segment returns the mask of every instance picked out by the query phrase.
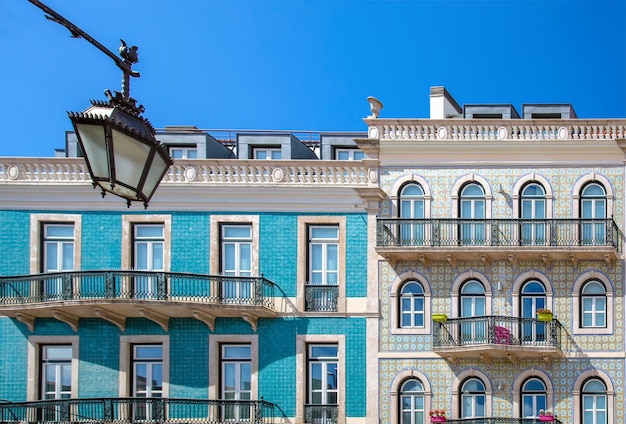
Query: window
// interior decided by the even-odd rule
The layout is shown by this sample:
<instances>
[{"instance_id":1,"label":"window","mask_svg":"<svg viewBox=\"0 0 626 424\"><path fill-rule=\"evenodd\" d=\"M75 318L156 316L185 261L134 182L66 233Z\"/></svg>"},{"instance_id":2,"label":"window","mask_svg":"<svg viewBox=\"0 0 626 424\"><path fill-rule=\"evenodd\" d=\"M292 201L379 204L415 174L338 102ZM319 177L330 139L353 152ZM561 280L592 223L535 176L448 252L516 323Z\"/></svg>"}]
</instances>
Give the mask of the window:
<instances>
[{"instance_id":1,"label":"window","mask_svg":"<svg viewBox=\"0 0 626 424\"><path fill-rule=\"evenodd\" d=\"M606 319L607 311L607 301L606 290L603 284L598 281L594 281L592 280L585 283L582 288L581 293L581 304L582 308L581 315L581 327L596 327L605 328L607 325Z\"/></svg>"},{"instance_id":2,"label":"window","mask_svg":"<svg viewBox=\"0 0 626 424\"><path fill-rule=\"evenodd\" d=\"M267 147L262 148L253 148L254 159L269 160L273 160L282 159L282 151L280 147L273 148Z\"/></svg>"},{"instance_id":3,"label":"window","mask_svg":"<svg viewBox=\"0 0 626 424\"><path fill-rule=\"evenodd\" d=\"M486 216L485 211L485 194L482 186L476 183L470 183L463 187L460 194L460 211L459 215L461 219L461 244L478 245L484 245L486 236L484 220ZM470 220L482 220L478 222L473 222Z\"/></svg>"},{"instance_id":4,"label":"window","mask_svg":"<svg viewBox=\"0 0 626 424\"><path fill-rule=\"evenodd\" d=\"M424 315L425 301L424 290L421 284L415 281L409 281L402 286L400 300L400 328L409 328L413 327L418 328L423 328L425 324L424 321Z\"/></svg>"},{"instance_id":5,"label":"window","mask_svg":"<svg viewBox=\"0 0 626 424\"><path fill-rule=\"evenodd\" d=\"M235 344L223 344L221 347L221 399L228 400L236 400L247 401L251 400L252 386L252 370L251 345ZM253 413L251 404L245 402L241 404L229 404L223 407L222 415L224 420L249 421Z\"/></svg>"},{"instance_id":6,"label":"window","mask_svg":"<svg viewBox=\"0 0 626 424\"><path fill-rule=\"evenodd\" d=\"M582 424L605 424L608 422L607 405L607 390L605 385L600 379L589 379L583 384L581 396L582 400L581 404L582 408Z\"/></svg>"},{"instance_id":7,"label":"window","mask_svg":"<svg viewBox=\"0 0 626 424\"><path fill-rule=\"evenodd\" d=\"M226 276L247 277L252 276L251 262L252 246L252 226L249 224L223 224L221 227L221 266L221 274ZM246 303L252 300L252 282L248 279L222 279L222 298L226 301L230 301L238 303Z\"/></svg>"},{"instance_id":8,"label":"window","mask_svg":"<svg viewBox=\"0 0 626 424\"><path fill-rule=\"evenodd\" d=\"M545 384L540 379L532 378L523 383L521 396L522 398L521 408L522 406L522 418L538 418L540 410L547 410L547 392Z\"/></svg>"},{"instance_id":9,"label":"window","mask_svg":"<svg viewBox=\"0 0 626 424\"><path fill-rule=\"evenodd\" d=\"M159 344L140 344L132 346L132 396L139 398L161 398L163 395L163 346ZM154 415L153 408L157 406L147 402L135 404L133 414L135 420L140 420L151 419Z\"/></svg>"},{"instance_id":10,"label":"window","mask_svg":"<svg viewBox=\"0 0 626 424\"><path fill-rule=\"evenodd\" d=\"M72 367L72 345L41 345L41 380L42 385L41 392L41 399L47 400L50 399L67 399L71 397Z\"/></svg>"},{"instance_id":11,"label":"window","mask_svg":"<svg viewBox=\"0 0 626 424\"><path fill-rule=\"evenodd\" d=\"M409 183L403 187L400 193L399 208L400 218L403 218L401 225L400 238L401 236L401 244L412 245L419 245L424 244L425 234L425 224L422 222L416 222L412 219L423 219L425 215L425 201L424 190L419 184L413 183Z\"/></svg>"},{"instance_id":12,"label":"window","mask_svg":"<svg viewBox=\"0 0 626 424\"><path fill-rule=\"evenodd\" d=\"M425 405L424 386L418 379L410 379L403 383L400 390L400 401L401 417L400 424L425 424Z\"/></svg>"},{"instance_id":13,"label":"window","mask_svg":"<svg viewBox=\"0 0 626 424\"><path fill-rule=\"evenodd\" d=\"M365 157L365 153L358 149L342 148L336 148L335 151L335 160L363 160Z\"/></svg>"},{"instance_id":14,"label":"window","mask_svg":"<svg viewBox=\"0 0 626 424\"><path fill-rule=\"evenodd\" d=\"M43 238L43 251L42 272L47 273L70 271L74 270L74 225L71 223L67 224L55 223L45 223L42 230ZM48 278L42 281L42 291L43 295L46 300L57 299L61 299L64 293L63 282L63 277L56 277L54 278ZM66 287L68 296L71 291L71 287Z\"/></svg>"},{"instance_id":15,"label":"window","mask_svg":"<svg viewBox=\"0 0 626 424\"><path fill-rule=\"evenodd\" d=\"M521 209L521 244L526 245L542 245L547 243L549 234L546 221L546 198L545 191L542 186L537 183L533 182L526 185L521 192ZM541 222L535 223L529 222L532 220L541 220Z\"/></svg>"},{"instance_id":16,"label":"window","mask_svg":"<svg viewBox=\"0 0 626 424\"><path fill-rule=\"evenodd\" d=\"M469 280L462 285L460 293L460 317L473 317L476 319L468 320L464 320L461 324L461 341L466 344L482 343L486 343L486 319L484 318L486 314L486 300L484 287L478 280Z\"/></svg>"},{"instance_id":17,"label":"window","mask_svg":"<svg viewBox=\"0 0 626 424\"><path fill-rule=\"evenodd\" d=\"M50 267L50 272L79 270L81 267L81 241L82 219L82 215L64 214L31 214L30 221L30 244L32 251L30 263L30 274L37 274L43 272L47 272L48 267L46 262L49 256L52 263L54 263L52 254L56 252L46 253L46 240L49 235L51 243L58 241L56 255L60 259L57 263L56 267ZM69 263L69 247L64 247L63 243L68 243L72 241L72 264ZM46 231L50 227L51 233L47 236ZM72 229L72 235L66 230L71 227ZM64 228L52 228L56 226Z\"/></svg>"},{"instance_id":18,"label":"window","mask_svg":"<svg viewBox=\"0 0 626 424\"><path fill-rule=\"evenodd\" d=\"M306 310L313 311L337 311L338 282L339 272L339 227L335 225L310 225L308 228L309 243L308 248L308 281L306 297Z\"/></svg>"},{"instance_id":19,"label":"window","mask_svg":"<svg viewBox=\"0 0 626 424\"><path fill-rule=\"evenodd\" d=\"M170 156L174 159L197 159L197 148L193 147L170 147Z\"/></svg>"},{"instance_id":20,"label":"window","mask_svg":"<svg viewBox=\"0 0 626 424\"><path fill-rule=\"evenodd\" d=\"M521 305L520 309L522 318L528 318L534 320L524 320L522 324L522 341L531 343L536 342L542 342L546 341L546 323L535 321L537 309L546 308L546 290L543 284L537 280L529 280L522 286L520 299Z\"/></svg>"},{"instance_id":21,"label":"window","mask_svg":"<svg viewBox=\"0 0 626 424\"><path fill-rule=\"evenodd\" d=\"M338 346L335 344L311 344L308 346L307 389L307 404L305 407L305 422L311 424L333 424L337 423L338 410Z\"/></svg>"},{"instance_id":22,"label":"window","mask_svg":"<svg viewBox=\"0 0 626 424\"><path fill-rule=\"evenodd\" d=\"M580 201L581 203L580 207L582 223L581 224L581 243L587 245L601 245L605 244L606 238L606 233L607 229L605 220L607 216L606 209L606 193L602 185L596 183L589 183L582 189Z\"/></svg>"},{"instance_id":23,"label":"window","mask_svg":"<svg viewBox=\"0 0 626 424\"><path fill-rule=\"evenodd\" d=\"M140 271L164 271L164 224L134 224L134 258L133 269ZM153 275L140 275L135 277L134 282L133 295L137 298L157 298L165 294L165 281Z\"/></svg>"},{"instance_id":24,"label":"window","mask_svg":"<svg viewBox=\"0 0 626 424\"><path fill-rule=\"evenodd\" d=\"M470 378L463 383L461 387L461 418L480 418L485 417L486 393L484 382L476 378Z\"/></svg>"}]
</instances>

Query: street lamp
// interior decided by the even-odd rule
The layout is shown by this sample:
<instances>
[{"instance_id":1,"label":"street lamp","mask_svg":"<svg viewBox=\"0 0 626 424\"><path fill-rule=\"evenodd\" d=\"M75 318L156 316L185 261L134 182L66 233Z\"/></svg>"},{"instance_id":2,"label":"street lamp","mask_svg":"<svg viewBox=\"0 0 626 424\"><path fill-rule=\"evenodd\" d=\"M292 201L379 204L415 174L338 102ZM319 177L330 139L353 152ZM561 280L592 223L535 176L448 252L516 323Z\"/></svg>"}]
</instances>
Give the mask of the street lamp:
<instances>
[{"instance_id":1,"label":"street lamp","mask_svg":"<svg viewBox=\"0 0 626 424\"><path fill-rule=\"evenodd\" d=\"M119 51L121 59L93 38L59 14L38 0L27 0L46 13L45 17L67 28L75 38L83 38L111 58L123 72L122 91L113 93L109 90L104 91L108 101L91 101L91 106L82 112L67 112L72 122L94 186L101 188L103 197L108 192L126 199L129 208L132 201L141 201L147 209L149 201L172 162L166 149L156 140L155 131L150 122L140 115L146 109L141 105L137 106L136 100L130 97L130 77L140 77L139 73L132 70L132 65L138 61L137 46L128 47L122 39Z\"/></svg>"}]
</instances>

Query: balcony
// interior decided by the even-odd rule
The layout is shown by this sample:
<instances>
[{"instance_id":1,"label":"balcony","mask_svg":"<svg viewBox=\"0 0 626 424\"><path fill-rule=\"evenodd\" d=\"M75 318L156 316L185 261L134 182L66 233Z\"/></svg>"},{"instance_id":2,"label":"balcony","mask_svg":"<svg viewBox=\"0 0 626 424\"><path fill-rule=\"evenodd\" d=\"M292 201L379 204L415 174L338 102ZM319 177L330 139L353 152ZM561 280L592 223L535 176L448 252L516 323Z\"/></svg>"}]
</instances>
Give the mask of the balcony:
<instances>
[{"instance_id":1,"label":"balcony","mask_svg":"<svg viewBox=\"0 0 626 424\"><path fill-rule=\"evenodd\" d=\"M487 417L483 418L475 418L453 419L447 419L445 424L540 424L544 422L537 418L515 418L493 417ZM564 424L559 419L555 418L555 419L549 423L555 424Z\"/></svg>"},{"instance_id":2,"label":"balcony","mask_svg":"<svg viewBox=\"0 0 626 424\"><path fill-rule=\"evenodd\" d=\"M515 364L524 358L541 358L548 363L553 359L564 356L562 349L562 337L564 330L559 321L555 319L547 322L540 321L534 318L526 318L499 316L481 316L477 317L451 318L444 322L434 322L433 344L432 349L436 353L452 363L456 363L459 359L480 357L485 363L489 363L492 358L504 358Z\"/></svg>"},{"instance_id":3,"label":"balcony","mask_svg":"<svg viewBox=\"0 0 626 424\"><path fill-rule=\"evenodd\" d=\"M393 263L402 260L419 260L427 266L429 262L445 260L456 266L457 261L478 261L487 262L504 259L514 262L525 260L542 260L549 266L553 260L571 260L576 267L579 260L603 260L610 266L620 258L623 234L612 219L459 219L455 218L433 219L419 219L397 218L397 219L377 219L377 252Z\"/></svg>"},{"instance_id":4,"label":"balcony","mask_svg":"<svg viewBox=\"0 0 626 424\"><path fill-rule=\"evenodd\" d=\"M305 284L305 311L312 312L338 312L338 303L339 285L334 285Z\"/></svg>"},{"instance_id":5,"label":"balcony","mask_svg":"<svg viewBox=\"0 0 626 424\"><path fill-rule=\"evenodd\" d=\"M77 332L79 318L102 318L114 324L124 332L126 318L143 317L154 321L167 331L169 318L193 317L207 324L213 330L216 317L240 317L247 321L256 330L258 318L275 316L274 299L274 283L262 277L215 276L196 274L141 271L74 271L13 277L0 277L0 315L16 318L28 326L33 331L35 318L55 318L68 324Z\"/></svg>"},{"instance_id":6,"label":"balcony","mask_svg":"<svg viewBox=\"0 0 626 424\"><path fill-rule=\"evenodd\" d=\"M0 422L9 424L28 423L100 423L104 422L120 424L140 423L145 424L179 423L190 422L201 424L214 424L226 422L257 424L274 423L274 404L261 400L237 400L175 399L151 398L100 398L98 399L81 399L45 400L32 402L0 403Z\"/></svg>"},{"instance_id":7,"label":"balcony","mask_svg":"<svg viewBox=\"0 0 626 424\"><path fill-rule=\"evenodd\" d=\"M331 405L327 404L323 405L315 404L310 404L306 405L305 404L304 413L305 414L304 421L305 424L337 424L338 416L338 405Z\"/></svg>"}]
</instances>

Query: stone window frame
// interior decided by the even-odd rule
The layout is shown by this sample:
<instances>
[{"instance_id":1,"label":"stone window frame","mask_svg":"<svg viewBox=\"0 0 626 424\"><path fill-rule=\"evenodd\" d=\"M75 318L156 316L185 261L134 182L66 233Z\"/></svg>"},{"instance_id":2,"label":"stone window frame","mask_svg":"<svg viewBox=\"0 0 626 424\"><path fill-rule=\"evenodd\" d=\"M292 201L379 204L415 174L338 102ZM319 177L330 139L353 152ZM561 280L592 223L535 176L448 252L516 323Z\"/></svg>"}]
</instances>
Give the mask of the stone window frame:
<instances>
[{"instance_id":1,"label":"stone window frame","mask_svg":"<svg viewBox=\"0 0 626 424\"><path fill-rule=\"evenodd\" d=\"M252 243L251 250L251 273L253 277L260 277L259 264L260 238L260 215L211 215L210 220L210 263L209 261L210 273L213 275L219 275L221 267L221 234L220 229L222 224L251 224Z\"/></svg>"},{"instance_id":2,"label":"stone window frame","mask_svg":"<svg viewBox=\"0 0 626 424\"><path fill-rule=\"evenodd\" d=\"M258 335L252 334L244 334L240 335L208 335L209 356L208 372L208 399L220 399L220 378L221 374L220 351L221 346L225 344L246 344L250 345L251 351L251 400L259 399L258 390L258 377L259 367L258 363L259 351L259 346Z\"/></svg>"},{"instance_id":3,"label":"stone window frame","mask_svg":"<svg viewBox=\"0 0 626 424\"><path fill-rule=\"evenodd\" d=\"M430 318L432 314L431 311L432 293L430 285L426 277L419 273L412 271L408 271L397 276L394 280L389 291L390 301L390 312L389 310L390 321L389 325L391 334L420 334L427 335L431 333L432 321ZM404 328L400 326L400 318L401 310L400 299L401 295L400 290L407 281L416 281L420 283L424 291L424 327L420 328L416 327Z\"/></svg>"},{"instance_id":4,"label":"stone window frame","mask_svg":"<svg viewBox=\"0 0 626 424\"><path fill-rule=\"evenodd\" d=\"M27 348L27 401L33 401L40 400L41 396L41 346L48 345L70 345L72 350L71 369L72 374L71 379L71 398L77 398L79 393L78 389L79 381L79 336L76 335L72 336L29 336Z\"/></svg>"},{"instance_id":5,"label":"stone window frame","mask_svg":"<svg viewBox=\"0 0 626 424\"><path fill-rule=\"evenodd\" d=\"M613 285L608 277L599 271L591 270L580 275L575 281L572 287L572 330L574 335L610 335L614 334L614 294ZM606 327L583 327L581 324L581 293L582 287L587 281L599 281L605 287L606 305Z\"/></svg>"},{"instance_id":6,"label":"stone window frame","mask_svg":"<svg viewBox=\"0 0 626 424\"><path fill-rule=\"evenodd\" d=\"M122 335L120 339L119 364L119 397L132 397L132 391L131 383L132 377L132 346L138 344L158 344L162 345L163 356L162 361L163 366L162 371L163 376L162 398L168 398L170 389L170 339L169 335L132 335L126 336Z\"/></svg>"}]
</instances>

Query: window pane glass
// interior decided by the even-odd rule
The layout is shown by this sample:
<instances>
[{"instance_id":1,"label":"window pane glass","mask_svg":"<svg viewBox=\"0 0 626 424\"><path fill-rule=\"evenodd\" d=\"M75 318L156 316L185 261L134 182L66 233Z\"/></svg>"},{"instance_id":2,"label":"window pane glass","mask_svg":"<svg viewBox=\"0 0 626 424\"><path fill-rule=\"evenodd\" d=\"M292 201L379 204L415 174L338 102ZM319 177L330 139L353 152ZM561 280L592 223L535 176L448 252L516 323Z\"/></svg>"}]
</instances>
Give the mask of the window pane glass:
<instances>
[{"instance_id":1,"label":"window pane glass","mask_svg":"<svg viewBox=\"0 0 626 424\"><path fill-rule=\"evenodd\" d=\"M45 236L48 238L74 238L74 229L73 225L45 225Z\"/></svg>"},{"instance_id":2,"label":"window pane glass","mask_svg":"<svg viewBox=\"0 0 626 424\"><path fill-rule=\"evenodd\" d=\"M337 244L330 244L328 245L327 254L327 269L330 271L337 271L338 269L338 248Z\"/></svg>"},{"instance_id":3,"label":"window pane glass","mask_svg":"<svg viewBox=\"0 0 626 424\"><path fill-rule=\"evenodd\" d=\"M315 227L311 228L311 237L315 239L338 239L338 227L328 226L326 227Z\"/></svg>"},{"instance_id":4,"label":"window pane glass","mask_svg":"<svg viewBox=\"0 0 626 424\"><path fill-rule=\"evenodd\" d=\"M349 160L349 152L345 150L339 150L341 151L337 151L337 159L340 160Z\"/></svg>"},{"instance_id":5,"label":"window pane glass","mask_svg":"<svg viewBox=\"0 0 626 424\"><path fill-rule=\"evenodd\" d=\"M318 244L314 244L312 247L311 268L314 270L321 270L322 268L322 245Z\"/></svg>"},{"instance_id":6,"label":"window pane glass","mask_svg":"<svg viewBox=\"0 0 626 424\"><path fill-rule=\"evenodd\" d=\"M247 239L251 239L251 227L246 225L238 225L234 226L222 226L223 232L223 237L230 238Z\"/></svg>"},{"instance_id":7,"label":"window pane glass","mask_svg":"<svg viewBox=\"0 0 626 424\"><path fill-rule=\"evenodd\" d=\"M162 359L162 346L135 346L135 359Z\"/></svg>"},{"instance_id":8,"label":"window pane glass","mask_svg":"<svg viewBox=\"0 0 626 424\"><path fill-rule=\"evenodd\" d=\"M247 271L251 270L251 245L248 243L243 243L240 247L240 270L245 271Z\"/></svg>"},{"instance_id":9,"label":"window pane glass","mask_svg":"<svg viewBox=\"0 0 626 424\"><path fill-rule=\"evenodd\" d=\"M163 238L163 225L135 225L135 231L136 237L159 238Z\"/></svg>"},{"instance_id":10,"label":"window pane glass","mask_svg":"<svg viewBox=\"0 0 626 424\"><path fill-rule=\"evenodd\" d=\"M73 243L63 243L63 258L62 263L63 269L64 271L73 270L73 253L74 247Z\"/></svg>"},{"instance_id":11,"label":"window pane glass","mask_svg":"<svg viewBox=\"0 0 626 424\"><path fill-rule=\"evenodd\" d=\"M361 160L365 158L365 156L364 152L357 150L356 149L353 153L353 159L356 160Z\"/></svg>"},{"instance_id":12,"label":"window pane glass","mask_svg":"<svg viewBox=\"0 0 626 424\"><path fill-rule=\"evenodd\" d=\"M282 157L282 151L272 151L271 154L272 159L281 159Z\"/></svg>"},{"instance_id":13,"label":"window pane glass","mask_svg":"<svg viewBox=\"0 0 626 424\"><path fill-rule=\"evenodd\" d=\"M145 243L136 243L136 261L135 265L136 269L143 270L148 270L148 245Z\"/></svg>"},{"instance_id":14,"label":"window pane glass","mask_svg":"<svg viewBox=\"0 0 626 424\"><path fill-rule=\"evenodd\" d=\"M163 382L162 373L162 364L153 364L152 369L152 380L151 385L152 389L157 390L162 390L162 380Z\"/></svg>"},{"instance_id":15,"label":"window pane glass","mask_svg":"<svg viewBox=\"0 0 626 424\"><path fill-rule=\"evenodd\" d=\"M62 365L61 369L62 387L62 391L70 391L71 389L71 365L69 364L64 364L66 365Z\"/></svg>"},{"instance_id":16,"label":"window pane glass","mask_svg":"<svg viewBox=\"0 0 626 424\"><path fill-rule=\"evenodd\" d=\"M195 149L189 149L187 153L187 157L190 159L196 159L197 157L197 150Z\"/></svg>"},{"instance_id":17,"label":"window pane glass","mask_svg":"<svg viewBox=\"0 0 626 424\"><path fill-rule=\"evenodd\" d=\"M251 350L250 346L225 346L223 349L223 354L225 359L249 359L251 356Z\"/></svg>"},{"instance_id":18,"label":"window pane glass","mask_svg":"<svg viewBox=\"0 0 626 424\"><path fill-rule=\"evenodd\" d=\"M46 243L46 267L44 271L57 271L58 258L57 255L57 248L58 248L56 243Z\"/></svg>"},{"instance_id":19,"label":"window pane glass","mask_svg":"<svg viewBox=\"0 0 626 424\"><path fill-rule=\"evenodd\" d=\"M152 269L155 270L162 270L164 269L163 264L163 244L161 243L157 243L153 244L153 264Z\"/></svg>"},{"instance_id":20,"label":"window pane glass","mask_svg":"<svg viewBox=\"0 0 626 424\"><path fill-rule=\"evenodd\" d=\"M313 346L311 349L311 356L314 358L337 358L338 350L337 346L333 345L329 345L327 346Z\"/></svg>"},{"instance_id":21,"label":"window pane glass","mask_svg":"<svg viewBox=\"0 0 626 424\"><path fill-rule=\"evenodd\" d=\"M72 348L69 346L47 346L44 350L44 359L49 360L70 360L72 353Z\"/></svg>"},{"instance_id":22,"label":"window pane glass","mask_svg":"<svg viewBox=\"0 0 626 424\"><path fill-rule=\"evenodd\" d=\"M263 150L255 150L255 158L258 159L267 159L267 151Z\"/></svg>"}]
</instances>

